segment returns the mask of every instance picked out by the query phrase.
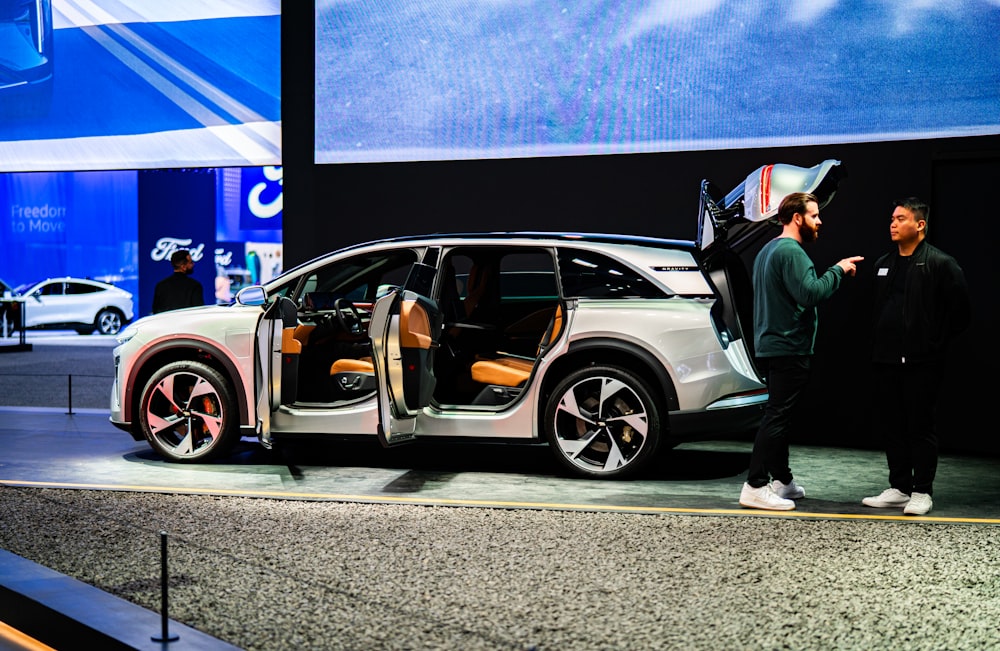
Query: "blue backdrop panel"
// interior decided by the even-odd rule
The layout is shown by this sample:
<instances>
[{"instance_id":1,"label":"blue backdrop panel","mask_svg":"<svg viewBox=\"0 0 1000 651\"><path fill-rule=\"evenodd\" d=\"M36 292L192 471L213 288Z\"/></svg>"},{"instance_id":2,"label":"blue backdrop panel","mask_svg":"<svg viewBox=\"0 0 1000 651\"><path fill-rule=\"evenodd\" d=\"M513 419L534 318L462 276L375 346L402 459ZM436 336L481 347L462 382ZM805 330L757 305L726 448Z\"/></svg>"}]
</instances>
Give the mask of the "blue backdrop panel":
<instances>
[{"instance_id":1,"label":"blue backdrop panel","mask_svg":"<svg viewBox=\"0 0 1000 651\"><path fill-rule=\"evenodd\" d=\"M282 190L282 167L266 166L264 167L249 167L241 168L241 190L240 227L241 231L280 231L282 224L283 195ZM257 238L261 241L275 241L272 234L272 239Z\"/></svg>"},{"instance_id":2,"label":"blue backdrop panel","mask_svg":"<svg viewBox=\"0 0 1000 651\"><path fill-rule=\"evenodd\" d=\"M175 170L145 170L138 172L138 205L142 219L139 225L139 298L137 302L139 317L150 314L155 283L173 272L169 260L171 253L178 248L189 249L195 262L194 276L203 286L205 304L215 303L214 291L216 270L214 260L216 245L216 169L179 169Z\"/></svg>"},{"instance_id":3,"label":"blue backdrop panel","mask_svg":"<svg viewBox=\"0 0 1000 651\"><path fill-rule=\"evenodd\" d=\"M135 257L137 242L137 173L133 171L111 171L107 172L68 172L0 174L0 277L15 286L51 277L68 275L109 280L134 293L138 290Z\"/></svg>"}]
</instances>

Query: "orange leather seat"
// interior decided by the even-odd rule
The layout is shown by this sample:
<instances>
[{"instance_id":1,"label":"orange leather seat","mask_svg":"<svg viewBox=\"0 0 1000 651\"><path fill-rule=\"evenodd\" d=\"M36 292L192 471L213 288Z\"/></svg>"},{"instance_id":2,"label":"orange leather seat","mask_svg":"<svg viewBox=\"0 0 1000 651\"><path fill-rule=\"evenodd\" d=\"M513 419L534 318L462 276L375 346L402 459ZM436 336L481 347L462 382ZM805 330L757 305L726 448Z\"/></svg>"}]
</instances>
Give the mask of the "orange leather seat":
<instances>
[{"instance_id":1,"label":"orange leather seat","mask_svg":"<svg viewBox=\"0 0 1000 651\"><path fill-rule=\"evenodd\" d=\"M311 332L315 329L315 325L299 324L293 330L293 337L301 343L304 348L308 341Z\"/></svg>"},{"instance_id":2,"label":"orange leather seat","mask_svg":"<svg viewBox=\"0 0 1000 651\"><path fill-rule=\"evenodd\" d=\"M346 358L335 360L331 366L330 373L332 375L342 372L351 372L374 373L374 366L371 357L364 357L366 358L356 359Z\"/></svg>"},{"instance_id":3,"label":"orange leather seat","mask_svg":"<svg viewBox=\"0 0 1000 651\"><path fill-rule=\"evenodd\" d=\"M400 347L408 348L431 349L433 341L429 317L425 309L415 301L402 301L400 316Z\"/></svg>"},{"instance_id":4,"label":"orange leather seat","mask_svg":"<svg viewBox=\"0 0 1000 651\"><path fill-rule=\"evenodd\" d=\"M528 380L537 360L502 356L494 359L487 359L475 361L471 366L471 374L474 381L485 384L512 387L520 386ZM544 350L556 340L561 330L563 320L561 306L557 306L551 322L538 347L537 355L540 356Z\"/></svg>"},{"instance_id":5,"label":"orange leather seat","mask_svg":"<svg viewBox=\"0 0 1000 651\"><path fill-rule=\"evenodd\" d=\"M473 363L470 369L473 381L485 384L512 387L518 386L526 382L534 365L532 361L510 358L501 358L494 360L480 360ZM513 364L512 361L521 362L521 364Z\"/></svg>"},{"instance_id":6,"label":"orange leather seat","mask_svg":"<svg viewBox=\"0 0 1000 651\"><path fill-rule=\"evenodd\" d=\"M303 342L295 337L295 328L284 328L282 332L282 344L281 349L283 354L301 354L303 347Z\"/></svg>"},{"instance_id":7,"label":"orange leather seat","mask_svg":"<svg viewBox=\"0 0 1000 651\"><path fill-rule=\"evenodd\" d=\"M404 348L414 348L427 349L431 348L433 341L429 317L424 308L414 301L403 301L401 305L400 322L400 345ZM360 359L346 358L335 360L331 366L330 375L342 372L374 373L374 365L371 357L365 357Z\"/></svg>"}]
</instances>

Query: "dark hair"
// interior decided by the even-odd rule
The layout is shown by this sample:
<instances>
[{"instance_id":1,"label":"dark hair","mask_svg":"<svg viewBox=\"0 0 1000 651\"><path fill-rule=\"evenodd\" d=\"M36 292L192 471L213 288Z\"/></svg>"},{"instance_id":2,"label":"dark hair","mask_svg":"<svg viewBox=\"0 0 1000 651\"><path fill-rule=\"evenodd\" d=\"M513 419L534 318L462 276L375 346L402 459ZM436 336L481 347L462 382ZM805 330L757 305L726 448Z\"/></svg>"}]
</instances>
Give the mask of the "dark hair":
<instances>
[{"instance_id":1,"label":"dark hair","mask_svg":"<svg viewBox=\"0 0 1000 651\"><path fill-rule=\"evenodd\" d=\"M186 249L179 249L174 251L171 255L170 259L172 266L176 268L181 266L187 259L190 254L190 251Z\"/></svg>"},{"instance_id":2,"label":"dark hair","mask_svg":"<svg viewBox=\"0 0 1000 651\"><path fill-rule=\"evenodd\" d=\"M807 213L806 203L811 202L819 203L817 197L813 194L801 192L796 192L788 195L782 200L779 206L777 217L781 224L788 224L792 221L794 214L798 213L804 215Z\"/></svg>"},{"instance_id":3,"label":"dark hair","mask_svg":"<svg viewBox=\"0 0 1000 651\"><path fill-rule=\"evenodd\" d=\"M923 201L916 197L908 197L903 199L898 199L893 202L893 208L900 207L904 208L912 212L916 221L923 220L925 223L924 232L925 238L929 230L929 206Z\"/></svg>"}]
</instances>

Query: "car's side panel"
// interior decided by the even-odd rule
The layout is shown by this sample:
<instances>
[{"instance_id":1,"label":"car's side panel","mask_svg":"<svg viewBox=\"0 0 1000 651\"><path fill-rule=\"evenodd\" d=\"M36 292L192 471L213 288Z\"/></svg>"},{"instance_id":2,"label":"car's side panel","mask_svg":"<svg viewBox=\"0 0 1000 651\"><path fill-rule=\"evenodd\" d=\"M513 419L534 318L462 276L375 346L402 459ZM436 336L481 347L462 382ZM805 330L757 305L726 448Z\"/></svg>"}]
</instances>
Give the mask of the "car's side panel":
<instances>
[{"instance_id":1,"label":"car's side panel","mask_svg":"<svg viewBox=\"0 0 1000 651\"><path fill-rule=\"evenodd\" d=\"M576 341L599 337L626 341L647 351L668 371L677 394L678 408L682 410L700 409L726 395L758 389L763 386L759 379L747 375L745 360L739 359L736 367L720 345L712 324L710 313L713 300L666 299L637 302L631 306L620 302L579 300L571 340ZM735 348L729 355L740 355Z\"/></svg>"},{"instance_id":2,"label":"car's side panel","mask_svg":"<svg viewBox=\"0 0 1000 651\"><path fill-rule=\"evenodd\" d=\"M349 436L376 436L378 424L377 404L374 396L367 400L347 406L341 406L334 408L298 407L291 405L284 405L271 415L271 435L277 437L284 435L310 435L321 434Z\"/></svg>"},{"instance_id":3,"label":"car's side panel","mask_svg":"<svg viewBox=\"0 0 1000 651\"><path fill-rule=\"evenodd\" d=\"M64 322L78 322L80 323L93 322L97 312L92 311L93 300L90 295L84 294L68 294L60 298L63 305ZM93 296L98 296L100 293L94 293Z\"/></svg>"},{"instance_id":4,"label":"car's side panel","mask_svg":"<svg viewBox=\"0 0 1000 651\"><path fill-rule=\"evenodd\" d=\"M167 361L178 359L211 359L225 374L232 383L240 415L240 426L245 428L254 426L254 357L256 324L261 314L260 308L246 307L210 307L190 309L191 315L199 314L200 334L176 334L176 320L179 314L171 314L171 319L150 319L137 335L114 351L117 360L115 392L120 398L112 401L110 421L123 428L129 427L138 417L133 411L135 400L144 389L146 380Z\"/></svg>"},{"instance_id":5,"label":"car's side panel","mask_svg":"<svg viewBox=\"0 0 1000 651\"><path fill-rule=\"evenodd\" d=\"M131 423L135 417L132 408L134 399L144 387L143 372L153 368L159 368L159 364L149 361L158 354L173 351L187 351L180 353L170 353L171 358L198 358L196 351L203 351L219 361L226 370L235 387L241 418L241 425L252 424L254 420L250 417L248 406L253 404L253 383L245 380L253 378L252 357L242 358L235 358L214 342L209 340L184 337L166 341L156 342L137 355L132 364L119 370L119 374L123 388L121 422ZM113 412L112 420L118 423Z\"/></svg>"}]
</instances>

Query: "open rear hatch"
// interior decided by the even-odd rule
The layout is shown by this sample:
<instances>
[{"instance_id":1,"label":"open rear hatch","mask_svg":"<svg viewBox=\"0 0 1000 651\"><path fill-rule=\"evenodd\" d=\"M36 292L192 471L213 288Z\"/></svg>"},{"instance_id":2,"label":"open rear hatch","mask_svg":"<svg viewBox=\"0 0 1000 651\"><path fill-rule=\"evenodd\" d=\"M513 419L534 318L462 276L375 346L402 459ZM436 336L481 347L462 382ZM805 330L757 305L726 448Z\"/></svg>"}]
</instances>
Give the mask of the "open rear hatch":
<instances>
[{"instance_id":1,"label":"open rear hatch","mask_svg":"<svg viewBox=\"0 0 1000 651\"><path fill-rule=\"evenodd\" d=\"M766 223L774 223L780 203L788 195L795 192L805 192L817 195L820 210L832 200L842 179L846 177L846 171L838 160L827 160L815 166L806 168L785 164L764 165L750 173L743 182L723 196L714 184L707 180L702 180L701 189L697 245L706 255L719 248L727 248L736 253L741 253L755 240L768 232Z\"/></svg>"},{"instance_id":2,"label":"open rear hatch","mask_svg":"<svg viewBox=\"0 0 1000 651\"><path fill-rule=\"evenodd\" d=\"M720 298L713 307L713 316L723 347L741 338L753 360L753 292L750 274L753 260L746 260L744 255L753 250L754 245L769 235L774 236L778 207L786 196L797 191L815 194L821 209L832 200L842 179L846 178L846 171L838 160L826 160L816 166L805 168L787 164L764 165L750 173L743 182L724 195L708 180L702 181L701 189L697 245L701 251L700 262L714 285Z\"/></svg>"}]
</instances>

